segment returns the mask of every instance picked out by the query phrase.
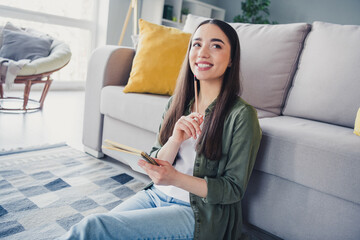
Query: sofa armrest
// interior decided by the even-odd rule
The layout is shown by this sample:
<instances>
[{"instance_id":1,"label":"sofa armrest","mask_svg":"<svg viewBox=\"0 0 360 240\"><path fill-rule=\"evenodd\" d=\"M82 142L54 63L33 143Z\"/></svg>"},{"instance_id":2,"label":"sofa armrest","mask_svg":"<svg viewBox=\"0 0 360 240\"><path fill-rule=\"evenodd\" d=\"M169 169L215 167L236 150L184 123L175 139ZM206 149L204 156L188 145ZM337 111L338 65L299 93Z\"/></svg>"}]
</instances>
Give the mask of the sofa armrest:
<instances>
[{"instance_id":1,"label":"sofa armrest","mask_svg":"<svg viewBox=\"0 0 360 240\"><path fill-rule=\"evenodd\" d=\"M103 116L100 112L100 100L102 88L109 85L116 85L121 86L127 83L131 69L132 63L135 53L135 49L116 46L106 46L96 49L92 54L88 66L85 94L85 103L82 141L84 145L84 151L98 158L103 156L101 151L103 123Z\"/></svg>"}]
</instances>

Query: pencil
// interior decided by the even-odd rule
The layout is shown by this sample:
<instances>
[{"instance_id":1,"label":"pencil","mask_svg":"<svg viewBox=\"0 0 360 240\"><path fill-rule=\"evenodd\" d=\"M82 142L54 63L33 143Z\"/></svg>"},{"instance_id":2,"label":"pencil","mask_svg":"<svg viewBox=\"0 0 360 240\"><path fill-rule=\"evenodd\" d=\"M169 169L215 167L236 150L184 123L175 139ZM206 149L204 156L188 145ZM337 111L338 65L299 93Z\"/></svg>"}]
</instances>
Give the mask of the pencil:
<instances>
[{"instance_id":1,"label":"pencil","mask_svg":"<svg viewBox=\"0 0 360 240\"><path fill-rule=\"evenodd\" d=\"M196 77L194 74L194 84L195 98L195 110L198 114L198 95L197 84Z\"/></svg>"}]
</instances>

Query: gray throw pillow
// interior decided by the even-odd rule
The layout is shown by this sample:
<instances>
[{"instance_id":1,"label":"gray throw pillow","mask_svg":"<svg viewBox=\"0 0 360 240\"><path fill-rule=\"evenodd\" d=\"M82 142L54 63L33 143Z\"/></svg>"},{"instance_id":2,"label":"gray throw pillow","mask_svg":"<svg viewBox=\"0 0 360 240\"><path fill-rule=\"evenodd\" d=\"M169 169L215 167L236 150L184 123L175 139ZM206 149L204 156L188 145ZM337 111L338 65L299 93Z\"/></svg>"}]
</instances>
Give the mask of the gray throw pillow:
<instances>
[{"instance_id":1,"label":"gray throw pillow","mask_svg":"<svg viewBox=\"0 0 360 240\"><path fill-rule=\"evenodd\" d=\"M12 31L5 29L3 29L3 44L0 50L0 57L11 59L17 61L23 59L27 59L34 60L40 58L49 56L51 45L53 40L49 38L44 38L33 36L30 34L22 32L18 32Z\"/></svg>"}]
</instances>

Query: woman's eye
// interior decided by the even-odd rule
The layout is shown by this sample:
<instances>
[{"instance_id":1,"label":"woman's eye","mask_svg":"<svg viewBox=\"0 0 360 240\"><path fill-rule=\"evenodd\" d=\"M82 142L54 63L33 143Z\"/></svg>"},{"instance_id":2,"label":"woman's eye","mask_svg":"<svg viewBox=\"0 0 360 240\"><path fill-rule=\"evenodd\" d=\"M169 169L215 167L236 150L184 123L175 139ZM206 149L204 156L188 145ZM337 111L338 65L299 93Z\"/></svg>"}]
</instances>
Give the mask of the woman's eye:
<instances>
[{"instance_id":1,"label":"woman's eye","mask_svg":"<svg viewBox=\"0 0 360 240\"><path fill-rule=\"evenodd\" d=\"M195 43L194 42L193 47L199 47L201 45L199 43Z\"/></svg>"},{"instance_id":2,"label":"woman's eye","mask_svg":"<svg viewBox=\"0 0 360 240\"><path fill-rule=\"evenodd\" d=\"M221 49L221 46L219 44L215 44L214 43L213 48Z\"/></svg>"}]
</instances>

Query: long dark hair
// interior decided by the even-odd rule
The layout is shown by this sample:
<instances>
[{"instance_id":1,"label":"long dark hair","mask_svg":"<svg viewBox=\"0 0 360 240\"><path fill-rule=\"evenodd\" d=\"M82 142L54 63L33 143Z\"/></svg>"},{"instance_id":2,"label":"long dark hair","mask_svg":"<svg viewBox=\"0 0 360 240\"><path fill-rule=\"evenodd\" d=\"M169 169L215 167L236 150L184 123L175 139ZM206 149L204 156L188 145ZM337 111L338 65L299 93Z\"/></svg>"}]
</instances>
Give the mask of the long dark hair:
<instances>
[{"instance_id":1,"label":"long dark hair","mask_svg":"<svg viewBox=\"0 0 360 240\"><path fill-rule=\"evenodd\" d=\"M217 98L216 103L213 109L205 119L201 135L199 137L198 144L196 148L197 152L204 154L206 158L213 160L220 160L222 153L222 138L224 122L226 117L238 96L241 93L239 72L240 70L240 46L238 37L236 31L228 24L222 21L214 19L210 19L203 22L198 26L194 33L201 26L205 24L215 24L221 29L228 38L231 46L231 67L228 67L224 75L220 92ZM172 134L175 124L181 116L185 113L186 109L190 102L194 97L194 83L193 85L194 76L191 70L189 62L189 53L192 46L192 37L189 44L188 49L177 80L177 83L171 105L165 117L160 132L159 141L163 146Z\"/></svg>"}]
</instances>

